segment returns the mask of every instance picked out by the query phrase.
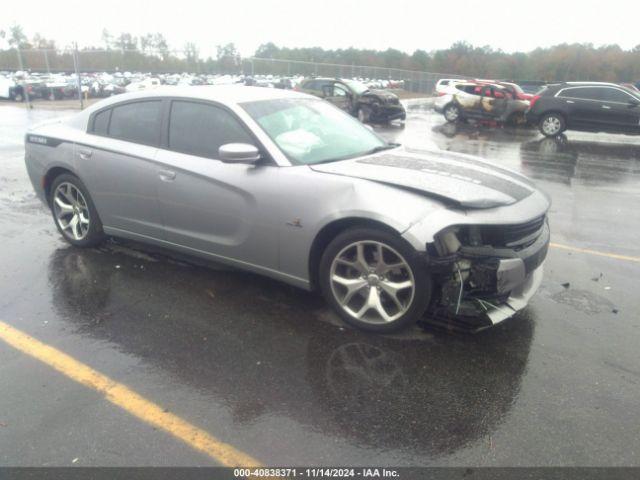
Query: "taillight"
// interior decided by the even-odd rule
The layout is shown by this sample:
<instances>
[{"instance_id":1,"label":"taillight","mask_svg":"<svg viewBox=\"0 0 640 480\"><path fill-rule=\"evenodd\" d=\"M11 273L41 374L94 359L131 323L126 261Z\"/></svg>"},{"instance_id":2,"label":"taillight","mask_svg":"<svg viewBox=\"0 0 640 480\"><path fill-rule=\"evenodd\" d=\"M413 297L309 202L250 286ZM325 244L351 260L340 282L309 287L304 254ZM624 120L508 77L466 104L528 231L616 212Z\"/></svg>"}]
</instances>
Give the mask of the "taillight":
<instances>
[{"instance_id":1,"label":"taillight","mask_svg":"<svg viewBox=\"0 0 640 480\"><path fill-rule=\"evenodd\" d=\"M532 109L537 101L541 98L539 95L534 95L530 100L530 107L528 108Z\"/></svg>"}]
</instances>

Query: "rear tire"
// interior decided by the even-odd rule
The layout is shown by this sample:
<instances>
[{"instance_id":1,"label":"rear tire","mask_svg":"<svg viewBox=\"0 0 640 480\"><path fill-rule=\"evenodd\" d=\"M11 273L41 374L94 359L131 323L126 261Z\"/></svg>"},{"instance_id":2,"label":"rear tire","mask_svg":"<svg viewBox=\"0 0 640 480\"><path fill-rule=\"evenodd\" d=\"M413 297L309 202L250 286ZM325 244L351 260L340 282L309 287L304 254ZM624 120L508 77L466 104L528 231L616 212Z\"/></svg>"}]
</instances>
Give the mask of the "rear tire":
<instances>
[{"instance_id":1,"label":"rear tire","mask_svg":"<svg viewBox=\"0 0 640 480\"><path fill-rule=\"evenodd\" d=\"M396 331L415 323L425 311L431 298L431 279L417 252L405 241L397 235L377 228L352 228L341 233L327 246L321 258L319 272L319 283L325 298L340 317L347 323L361 330L383 333Z\"/></svg>"},{"instance_id":2,"label":"rear tire","mask_svg":"<svg viewBox=\"0 0 640 480\"><path fill-rule=\"evenodd\" d=\"M15 91L10 94L11 100L15 101L16 102L23 102L24 100L24 99L22 92L17 92Z\"/></svg>"},{"instance_id":3,"label":"rear tire","mask_svg":"<svg viewBox=\"0 0 640 480\"><path fill-rule=\"evenodd\" d=\"M561 114L557 113L548 113L543 115L540 119L539 124L539 129L542 134L547 137L555 137L561 134L566 128L566 123L564 118Z\"/></svg>"},{"instance_id":4,"label":"rear tire","mask_svg":"<svg viewBox=\"0 0 640 480\"><path fill-rule=\"evenodd\" d=\"M55 225L66 241L75 246L82 247L91 247L97 245L103 241L105 237L99 216L87 189L79 178L71 174L62 174L55 178L50 188L49 201Z\"/></svg>"},{"instance_id":5,"label":"rear tire","mask_svg":"<svg viewBox=\"0 0 640 480\"><path fill-rule=\"evenodd\" d=\"M443 109L443 114L447 122L452 123L458 122L460 119L460 108L456 104L450 103Z\"/></svg>"}]
</instances>

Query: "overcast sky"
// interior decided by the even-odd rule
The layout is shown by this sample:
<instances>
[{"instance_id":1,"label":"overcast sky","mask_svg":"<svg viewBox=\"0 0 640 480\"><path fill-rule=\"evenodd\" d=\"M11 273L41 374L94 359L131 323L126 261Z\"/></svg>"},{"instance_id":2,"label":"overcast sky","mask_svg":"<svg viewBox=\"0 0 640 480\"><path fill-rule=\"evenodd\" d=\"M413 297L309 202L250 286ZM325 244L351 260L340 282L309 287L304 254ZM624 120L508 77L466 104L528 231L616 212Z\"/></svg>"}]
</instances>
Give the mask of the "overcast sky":
<instances>
[{"instance_id":1,"label":"overcast sky","mask_svg":"<svg viewBox=\"0 0 640 480\"><path fill-rule=\"evenodd\" d=\"M128 32L137 36L148 32L162 32L173 49L181 49L186 41L192 41L198 44L202 57L215 53L215 45L234 42L243 55L251 55L261 43L272 41L278 45L291 47L320 46L327 49L352 47L379 49L396 48L410 53L417 49L431 50L449 47L454 41L465 40L477 46L488 45L508 51L526 51L565 42L588 42L598 45L616 43L627 49L640 43L640 3L631 1L552 0L490 2L484 1L369 0L365 1L335 0L228 0L224 1L166 0L62 0L5 0L0 17L0 29L6 29L14 23L21 24L30 37L36 32L53 39L62 47L76 40L80 46L100 45L102 28L107 28L111 33Z\"/></svg>"}]
</instances>

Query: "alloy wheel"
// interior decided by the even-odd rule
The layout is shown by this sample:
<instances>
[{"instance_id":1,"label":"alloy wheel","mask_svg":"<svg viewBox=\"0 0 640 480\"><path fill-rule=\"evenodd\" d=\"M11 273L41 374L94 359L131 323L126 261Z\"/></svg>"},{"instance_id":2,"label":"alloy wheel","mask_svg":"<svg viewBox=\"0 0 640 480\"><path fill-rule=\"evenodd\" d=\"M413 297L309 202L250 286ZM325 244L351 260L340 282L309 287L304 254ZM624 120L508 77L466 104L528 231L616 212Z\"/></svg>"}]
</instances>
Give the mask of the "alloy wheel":
<instances>
[{"instance_id":1,"label":"alloy wheel","mask_svg":"<svg viewBox=\"0 0 640 480\"><path fill-rule=\"evenodd\" d=\"M356 319L370 324L383 324L395 321L401 317L410 309L415 293L415 280L412 271L407 262L396 250L379 241L366 240L352 243L341 250L333 260L330 270L330 283L332 294L339 305L347 314Z\"/></svg>"},{"instance_id":2,"label":"alloy wheel","mask_svg":"<svg viewBox=\"0 0 640 480\"><path fill-rule=\"evenodd\" d=\"M53 208L56 221L63 233L73 240L81 240L85 238L89 232L90 222L90 216L87 202L80 190L74 185L68 182L64 182L57 186L53 196Z\"/></svg>"},{"instance_id":3,"label":"alloy wheel","mask_svg":"<svg viewBox=\"0 0 640 480\"><path fill-rule=\"evenodd\" d=\"M542 124L542 129L545 134L550 136L555 135L559 133L562 127L561 122L559 118L554 116L550 116L545 118Z\"/></svg>"},{"instance_id":4,"label":"alloy wheel","mask_svg":"<svg viewBox=\"0 0 640 480\"><path fill-rule=\"evenodd\" d=\"M454 106L449 106L445 111L445 117L447 121L452 122L453 122L457 120L459 116L459 112L458 107Z\"/></svg>"}]
</instances>

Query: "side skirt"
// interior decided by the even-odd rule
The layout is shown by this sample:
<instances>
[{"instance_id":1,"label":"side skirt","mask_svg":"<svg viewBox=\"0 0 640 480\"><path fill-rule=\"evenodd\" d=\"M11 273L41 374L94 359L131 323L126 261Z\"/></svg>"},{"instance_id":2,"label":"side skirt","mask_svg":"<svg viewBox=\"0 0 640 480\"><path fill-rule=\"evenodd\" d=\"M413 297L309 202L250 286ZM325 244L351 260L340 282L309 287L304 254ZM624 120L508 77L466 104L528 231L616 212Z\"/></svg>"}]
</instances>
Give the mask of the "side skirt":
<instances>
[{"instance_id":1,"label":"side skirt","mask_svg":"<svg viewBox=\"0 0 640 480\"><path fill-rule=\"evenodd\" d=\"M103 226L104 233L110 236L125 238L155 245L187 254L214 261L243 270L249 271L272 278L302 289L309 291L312 289L309 280L257 265L230 258L163 240L111 227Z\"/></svg>"}]
</instances>

